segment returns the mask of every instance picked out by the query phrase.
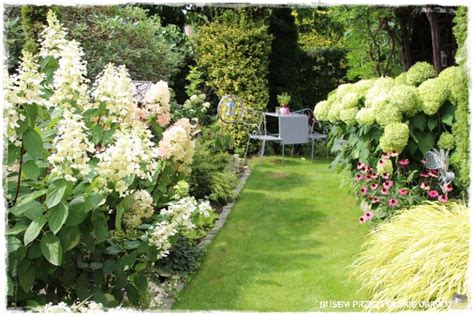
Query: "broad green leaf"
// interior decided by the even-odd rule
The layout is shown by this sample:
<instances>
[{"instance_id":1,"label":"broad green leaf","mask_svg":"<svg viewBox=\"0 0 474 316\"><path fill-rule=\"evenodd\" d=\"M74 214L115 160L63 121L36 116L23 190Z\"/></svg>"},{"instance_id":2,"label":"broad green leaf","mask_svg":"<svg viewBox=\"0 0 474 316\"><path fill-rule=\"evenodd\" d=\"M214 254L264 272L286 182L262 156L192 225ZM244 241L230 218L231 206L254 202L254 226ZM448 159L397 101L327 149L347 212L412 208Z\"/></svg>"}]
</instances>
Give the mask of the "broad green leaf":
<instances>
[{"instance_id":1,"label":"broad green leaf","mask_svg":"<svg viewBox=\"0 0 474 316\"><path fill-rule=\"evenodd\" d=\"M420 150L422 154L424 154L428 151L433 148L434 143L433 134L430 132L424 132L420 138L419 139L419 143L418 145Z\"/></svg>"},{"instance_id":2,"label":"broad green leaf","mask_svg":"<svg viewBox=\"0 0 474 316\"><path fill-rule=\"evenodd\" d=\"M68 184L66 180L61 179L52 183L48 189L45 202L48 208L51 208L59 204L64 195L67 188Z\"/></svg>"},{"instance_id":3,"label":"broad green leaf","mask_svg":"<svg viewBox=\"0 0 474 316\"><path fill-rule=\"evenodd\" d=\"M41 251L44 257L52 264L58 266L61 264L62 258L62 254L63 250L60 241L57 236L51 233L46 233L41 240Z\"/></svg>"},{"instance_id":4,"label":"broad green leaf","mask_svg":"<svg viewBox=\"0 0 474 316\"><path fill-rule=\"evenodd\" d=\"M47 220L46 216L42 215L30 223L24 235L24 244L26 245L28 244L37 238L40 233L42 228L46 224Z\"/></svg>"},{"instance_id":5,"label":"broad green leaf","mask_svg":"<svg viewBox=\"0 0 474 316\"><path fill-rule=\"evenodd\" d=\"M40 174L40 169L33 160L29 160L24 163L23 164L22 169L24 174L26 178L33 180L37 180Z\"/></svg>"},{"instance_id":6,"label":"broad green leaf","mask_svg":"<svg viewBox=\"0 0 474 316\"><path fill-rule=\"evenodd\" d=\"M67 251L73 248L79 244L81 236L81 234L80 230L78 226L73 226L71 227L65 227L59 231L58 235L57 235L60 240L63 247L64 251Z\"/></svg>"},{"instance_id":7,"label":"broad green leaf","mask_svg":"<svg viewBox=\"0 0 474 316\"><path fill-rule=\"evenodd\" d=\"M52 208L47 212L48 220L48 225L51 231L55 234L59 231L65 222L67 218L69 213L69 209L68 204L67 204L63 201L57 205Z\"/></svg>"},{"instance_id":8,"label":"broad green leaf","mask_svg":"<svg viewBox=\"0 0 474 316\"><path fill-rule=\"evenodd\" d=\"M7 253L9 254L14 252L23 246L21 242L18 238L10 236L8 236L6 237L7 243Z\"/></svg>"},{"instance_id":9,"label":"broad green leaf","mask_svg":"<svg viewBox=\"0 0 474 316\"><path fill-rule=\"evenodd\" d=\"M29 128L23 135L23 144L26 150L34 160L37 160L43 158L43 143L40 135L33 129Z\"/></svg>"},{"instance_id":10,"label":"broad green leaf","mask_svg":"<svg viewBox=\"0 0 474 316\"><path fill-rule=\"evenodd\" d=\"M40 243L37 239L36 241L34 241L28 249L27 258L32 260L33 259L37 259L41 257L42 257Z\"/></svg>"},{"instance_id":11,"label":"broad green leaf","mask_svg":"<svg viewBox=\"0 0 474 316\"><path fill-rule=\"evenodd\" d=\"M36 274L36 268L32 262L27 260L23 260L18 267L18 274L19 282L25 293L29 293L34 283L35 278Z\"/></svg>"},{"instance_id":12,"label":"broad green leaf","mask_svg":"<svg viewBox=\"0 0 474 316\"><path fill-rule=\"evenodd\" d=\"M24 223L18 223L13 227L9 229L8 228L7 235L16 235L24 231L28 228L28 225Z\"/></svg>"},{"instance_id":13,"label":"broad green leaf","mask_svg":"<svg viewBox=\"0 0 474 316\"><path fill-rule=\"evenodd\" d=\"M419 130L423 132L425 128L426 124L426 117L424 114L420 113L416 114L411 120L411 125Z\"/></svg>"},{"instance_id":14,"label":"broad green leaf","mask_svg":"<svg viewBox=\"0 0 474 316\"><path fill-rule=\"evenodd\" d=\"M35 126L35 122L38 114L38 108L36 105L32 104L27 106L26 105L26 110L25 112L27 121L28 121L29 126L33 128Z\"/></svg>"},{"instance_id":15,"label":"broad green leaf","mask_svg":"<svg viewBox=\"0 0 474 316\"><path fill-rule=\"evenodd\" d=\"M144 292L145 292L148 286L148 280L146 276L142 273L137 273L133 278L133 282L139 291Z\"/></svg>"},{"instance_id":16,"label":"broad green leaf","mask_svg":"<svg viewBox=\"0 0 474 316\"><path fill-rule=\"evenodd\" d=\"M139 292L135 286L131 284L128 284L126 287L127 296L132 304L137 305L139 304Z\"/></svg>"},{"instance_id":17,"label":"broad green leaf","mask_svg":"<svg viewBox=\"0 0 474 316\"><path fill-rule=\"evenodd\" d=\"M94 228L94 234L96 238L97 243L103 242L103 241L107 240L109 232L108 229L106 218L103 212L95 212L93 215L92 220Z\"/></svg>"},{"instance_id":18,"label":"broad green leaf","mask_svg":"<svg viewBox=\"0 0 474 316\"><path fill-rule=\"evenodd\" d=\"M439 124L439 123L438 119L434 117L430 117L427 122L427 125L430 131L433 131Z\"/></svg>"},{"instance_id":19,"label":"broad green leaf","mask_svg":"<svg viewBox=\"0 0 474 316\"><path fill-rule=\"evenodd\" d=\"M23 212L24 210L20 207L24 207L24 205L31 202L44 195L47 191L48 190L45 189L36 191L33 192L28 194L21 197L15 206L10 209L10 212L15 215L19 216L20 215L16 215L20 212L19 210L20 208Z\"/></svg>"},{"instance_id":20,"label":"broad green leaf","mask_svg":"<svg viewBox=\"0 0 474 316\"><path fill-rule=\"evenodd\" d=\"M104 133L103 128L101 125L96 125L92 128L91 129L92 141L94 144L98 144L101 140L103 136Z\"/></svg>"},{"instance_id":21,"label":"broad green leaf","mask_svg":"<svg viewBox=\"0 0 474 316\"><path fill-rule=\"evenodd\" d=\"M20 155L20 148L12 144L8 144L7 163L9 165L13 163L19 159Z\"/></svg>"},{"instance_id":22,"label":"broad green leaf","mask_svg":"<svg viewBox=\"0 0 474 316\"><path fill-rule=\"evenodd\" d=\"M13 296L14 294L14 285L13 281L11 277L7 275L7 296Z\"/></svg>"},{"instance_id":23,"label":"broad green leaf","mask_svg":"<svg viewBox=\"0 0 474 316\"><path fill-rule=\"evenodd\" d=\"M454 113L452 112L446 112L442 117L442 122L447 125L450 126L454 125L453 124L454 118Z\"/></svg>"}]
</instances>

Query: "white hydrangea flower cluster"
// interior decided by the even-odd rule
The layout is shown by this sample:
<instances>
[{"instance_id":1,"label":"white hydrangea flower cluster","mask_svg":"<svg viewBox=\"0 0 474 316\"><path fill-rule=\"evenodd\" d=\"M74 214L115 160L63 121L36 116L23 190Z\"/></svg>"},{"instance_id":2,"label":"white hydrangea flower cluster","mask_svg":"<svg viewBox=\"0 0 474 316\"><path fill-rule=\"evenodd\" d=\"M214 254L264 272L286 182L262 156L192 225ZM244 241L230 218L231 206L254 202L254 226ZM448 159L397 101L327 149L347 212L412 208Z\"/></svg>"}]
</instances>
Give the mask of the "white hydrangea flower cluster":
<instances>
[{"instance_id":1,"label":"white hydrangea flower cluster","mask_svg":"<svg viewBox=\"0 0 474 316\"><path fill-rule=\"evenodd\" d=\"M171 247L170 238L178 233L181 229L190 230L196 226L192 222L192 216L195 212L205 216L209 216L212 209L208 201L205 201L198 203L194 197L186 197L177 201L169 203L168 208L160 210L160 213L169 219L161 222L154 226L149 234L149 243L154 246L159 250L159 258L167 256Z\"/></svg>"},{"instance_id":2,"label":"white hydrangea flower cluster","mask_svg":"<svg viewBox=\"0 0 474 316\"><path fill-rule=\"evenodd\" d=\"M158 165L156 158L158 157L158 150L154 147L155 143L151 140L153 136L150 130L140 122L134 122L133 127L125 131L121 130L117 130L114 135L115 142L104 150L104 152L97 154L99 161L97 170L99 175L103 177L109 182L115 183L115 190L122 196L126 196L127 186L123 180L126 176L133 175L141 179L145 179L150 180Z\"/></svg>"},{"instance_id":3,"label":"white hydrangea flower cluster","mask_svg":"<svg viewBox=\"0 0 474 316\"><path fill-rule=\"evenodd\" d=\"M143 220L149 218L153 215L154 211L153 205L153 200L150 194L147 190L138 190L133 193L133 200L131 209L126 211L123 216L123 220L126 226L131 229L135 228L141 224Z\"/></svg>"},{"instance_id":4,"label":"white hydrangea flower cluster","mask_svg":"<svg viewBox=\"0 0 474 316\"><path fill-rule=\"evenodd\" d=\"M87 129L80 114L75 114L68 110L64 110L63 115L63 119L57 124L57 135L54 141L53 148L53 153L48 157L48 161L53 165L52 173L64 176L67 181L76 182L77 180L74 176L74 171L78 171L81 175L85 175L89 172L88 161L91 159L86 155L89 153L94 152L94 145L88 140L86 132Z\"/></svg>"},{"instance_id":5,"label":"white hydrangea flower cluster","mask_svg":"<svg viewBox=\"0 0 474 316\"><path fill-rule=\"evenodd\" d=\"M8 74L5 70L4 77L4 94L3 111L3 115L5 126L3 132L10 142L15 143L16 146L21 146L21 143L18 139L15 129L19 127L18 121L24 121L25 116L18 112L17 108L14 103L15 95L14 87L12 85L12 81L8 75Z\"/></svg>"},{"instance_id":6,"label":"white hydrangea flower cluster","mask_svg":"<svg viewBox=\"0 0 474 316\"><path fill-rule=\"evenodd\" d=\"M51 98L52 104L61 108L71 108L75 107L81 110L88 107L87 81L86 76L86 65L82 58L84 53L78 42L74 41L68 41L61 51L61 57L59 60L59 66L55 73L53 85L54 89L54 93Z\"/></svg>"},{"instance_id":7,"label":"white hydrangea flower cluster","mask_svg":"<svg viewBox=\"0 0 474 316\"><path fill-rule=\"evenodd\" d=\"M48 304L36 307L32 310L35 312L42 313L88 313L103 312L104 308L102 304L94 301L84 301L82 302L77 302L70 306L64 302L59 302L58 304L48 303Z\"/></svg>"},{"instance_id":8,"label":"white hydrangea flower cluster","mask_svg":"<svg viewBox=\"0 0 474 316\"><path fill-rule=\"evenodd\" d=\"M180 164L187 165L191 165L195 145L191 134L193 127L187 118L182 118L164 132L163 137L160 141L158 150L159 156L166 160L171 159Z\"/></svg>"},{"instance_id":9,"label":"white hydrangea flower cluster","mask_svg":"<svg viewBox=\"0 0 474 316\"><path fill-rule=\"evenodd\" d=\"M154 309L163 307L164 305L164 301L167 297L167 294L165 290L162 286L158 286L156 283L149 281L147 291L151 296L148 308Z\"/></svg>"},{"instance_id":10,"label":"white hydrangea flower cluster","mask_svg":"<svg viewBox=\"0 0 474 316\"><path fill-rule=\"evenodd\" d=\"M42 105L46 102L43 98L43 93L41 90L41 84L44 79L44 75L39 71L39 67L35 60L34 56L29 51L23 51L23 53L19 67L18 72L11 77L12 81L14 94L13 103L17 105L22 105L35 104Z\"/></svg>"},{"instance_id":11,"label":"white hydrangea flower cluster","mask_svg":"<svg viewBox=\"0 0 474 316\"><path fill-rule=\"evenodd\" d=\"M145 97L145 103L144 114L146 118L148 118L153 115L156 115L157 122L160 126L164 127L168 125L171 119L170 112L170 91L167 82L161 80L152 85L148 91Z\"/></svg>"},{"instance_id":12,"label":"white hydrangea flower cluster","mask_svg":"<svg viewBox=\"0 0 474 316\"><path fill-rule=\"evenodd\" d=\"M103 121L110 121L112 123L119 123L123 128L123 125L130 125L135 118L137 106L134 100L135 88L125 66L115 67L113 64L109 63L95 82L92 94L95 101L94 106L99 107L100 103L103 102L107 104L108 115L102 117Z\"/></svg>"},{"instance_id":13,"label":"white hydrangea flower cluster","mask_svg":"<svg viewBox=\"0 0 474 316\"><path fill-rule=\"evenodd\" d=\"M48 24L40 34L40 56L45 57L51 56L57 58L61 56L63 50L67 43L66 37L67 33L57 18L53 11L49 10L47 16L47 24Z\"/></svg>"}]
</instances>

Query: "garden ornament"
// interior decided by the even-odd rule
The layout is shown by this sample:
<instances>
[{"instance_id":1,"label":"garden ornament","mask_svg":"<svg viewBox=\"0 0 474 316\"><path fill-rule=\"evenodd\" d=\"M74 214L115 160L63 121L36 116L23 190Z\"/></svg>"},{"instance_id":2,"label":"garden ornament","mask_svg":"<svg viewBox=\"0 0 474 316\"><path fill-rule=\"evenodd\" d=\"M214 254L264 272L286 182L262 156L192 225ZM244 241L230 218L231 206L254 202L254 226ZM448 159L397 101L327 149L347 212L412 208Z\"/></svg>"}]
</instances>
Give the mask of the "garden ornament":
<instances>
[{"instance_id":1,"label":"garden ornament","mask_svg":"<svg viewBox=\"0 0 474 316\"><path fill-rule=\"evenodd\" d=\"M245 110L244 105L240 97L236 95L225 95L219 102L217 110L219 119L225 123L232 124L242 119Z\"/></svg>"},{"instance_id":2,"label":"garden ornament","mask_svg":"<svg viewBox=\"0 0 474 316\"><path fill-rule=\"evenodd\" d=\"M454 172L448 170L449 166L449 150L442 150L444 149L438 150L434 148L424 154L424 166L428 169L438 170L440 173L440 177L443 184L442 188L444 193L444 186L450 183L454 180L455 176Z\"/></svg>"}]
</instances>

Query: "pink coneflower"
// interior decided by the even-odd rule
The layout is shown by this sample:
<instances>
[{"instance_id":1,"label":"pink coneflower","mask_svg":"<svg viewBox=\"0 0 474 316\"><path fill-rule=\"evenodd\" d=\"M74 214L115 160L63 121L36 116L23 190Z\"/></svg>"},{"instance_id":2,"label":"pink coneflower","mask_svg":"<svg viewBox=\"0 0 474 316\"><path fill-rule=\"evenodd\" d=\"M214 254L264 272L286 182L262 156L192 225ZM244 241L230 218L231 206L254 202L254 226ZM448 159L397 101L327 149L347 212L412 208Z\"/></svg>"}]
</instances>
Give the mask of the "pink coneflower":
<instances>
[{"instance_id":1,"label":"pink coneflower","mask_svg":"<svg viewBox=\"0 0 474 316\"><path fill-rule=\"evenodd\" d=\"M383 152L381 156L382 159L386 160L390 158L390 155L387 153Z\"/></svg>"},{"instance_id":2,"label":"pink coneflower","mask_svg":"<svg viewBox=\"0 0 474 316\"><path fill-rule=\"evenodd\" d=\"M434 170L429 170L428 173L429 176L436 178L438 178L438 173Z\"/></svg>"},{"instance_id":3,"label":"pink coneflower","mask_svg":"<svg viewBox=\"0 0 474 316\"><path fill-rule=\"evenodd\" d=\"M385 159L379 159L377 164L379 165L377 166L383 167L385 164Z\"/></svg>"},{"instance_id":4,"label":"pink coneflower","mask_svg":"<svg viewBox=\"0 0 474 316\"><path fill-rule=\"evenodd\" d=\"M367 211L364 215L364 216L366 220L366 221L370 220L374 217L374 213L370 211Z\"/></svg>"},{"instance_id":5,"label":"pink coneflower","mask_svg":"<svg viewBox=\"0 0 474 316\"><path fill-rule=\"evenodd\" d=\"M366 167L365 163L361 162L358 162L357 165L357 169L360 170L365 167Z\"/></svg>"},{"instance_id":6,"label":"pink coneflower","mask_svg":"<svg viewBox=\"0 0 474 316\"><path fill-rule=\"evenodd\" d=\"M454 189L453 188L452 184L449 183L444 185L444 189L446 192L450 192Z\"/></svg>"},{"instance_id":7,"label":"pink coneflower","mask_svg":"<svg viewBox=\"0 0 474 316\"><path fill-rule=\"evenodd\" d=\"M363 174L367 173L368 169L365 165L364 167L363 167L360 169L362 173L365 173Z\"/></svg>"},{"instance_id":8,"label":"pink coneflower","mask_svg":"<svg viewBox=\"0 0 474 316\"><path fill-rule=\"evenodd\" d=\"M372 179L370 174L369 174L365 176L365 178L368 182L369 181Z\"/></svg>"},{"instance_id":9,"label":"pink coneflower","mask_svg":"<svg viewBox=\"0 0 474 316\"><path fill-rule=\"evenodd\" d=\"M368 171L369 173L373 173L374 171L374 169L370 167L368 167Z\"/></svg>"},{"instance_id":10,"label":"pink coneflower","mask_svg":"<svg viewBox=\"0 0 474 316\"><path fill-rule=\"evenodd\" d=\"M420 163L426 164L427 162L428 161L424 159L420 161L422 162Z\"/></svg>"},{"instance_id":11,"label":"pink coneflower","mask_svg":"<svg viewBox=\"0 0 474 316\"><path fill-rule=\"evenodd\" d=\"M445 195L442 195L438 196L438 198L439 202L444 203L446 203L448 201L448 197L446 193Z\"/></svg>"},{"instance_id":12,"label":"pink coneflower","mask_svg":"<svg viewBox=\"0 0 474 316\"><path fill-rule=\"evenodd\" d=\"M377 174L374 173L370 175L371 179L376 179L378 177Z\"/></svg>"},{"instance_id":13,"label":"pink coneflower","mask_svg":"<svg viewBox=\"0 0 474 316\"><path fill-rule=\"evenodd\" d=\"M356 179L357 181L361 181L364 177L362 174L358 174L357 176L356 174Z\"/></svg>"},{"instance_id":14,"label":"pink coneflower","mask_svg":"<svg viewBox=\"0 0 474 316\"><path fill-rule=\"evenodd\" d=\"M367 194L368 190L367 187L362 187L360 191L362 195L363 195Z\"/></svg>"},{"instance_id":15,"label":"pink coneflower","mask_svg":"<svg viewBox=\"0 0 474 316\"><path fill-rule=\"evenodd\" d=\"M404 159L399 161L400 166L405 167L409 165L409 161L408 159Z\"/></svg>"},{"instance_id":16,"label":"pink coneflower","mask_svg":"<svg viewBox=\"0 0 474 316\"><path fill-rule=\"evenodd\" d=\"M386 195L390 194L389 193L389 190L386 188L382 188L381 190L381 194Z\"/></svg>"},{"instance_id":17,"label":"pink coneflower","mask_svg":"<svg viewBox=\"0 0 474 316\"><path fill-rule=\"evenodd\" d=\"M366 220L365 216L360 216L359 218L359 222L360 224L364 224L366 221Z\"/></svg>"},{"instance_id":18,"label":"pink coneflower","mask_svg":"<svg viewBox=\"0 0 474 316\"><path fill-rule=\"evenodd\" d=\"M374 183L370 185L371 190L376 190L378 188L378 184L376 183Z\"/></svg>"},{"instance_id":19,"label":"pink coneflower","mask_svg":"<svg viewBox=\"0 0 474 316\"><path fill-rule=\"evenodd\" d=\"M408 194L409 192L409 190L407 189L399 189L399 191L398 191L400 195L404 196Z\"/></svg>"},{"instance_id":20,"label":"pink coneflower","mask_svg":"<svg viewBox=\"0 0 474 316\"><path fill-rule=\"evenodd\" d=\"M386 180L383 184L383 187L387 189L390 189L393 185L393 181L389 180L387 182Z\"/></svg>"},{"instance_id":21,"label":"pink coneflower","mask_svg":"<svg viewBox=\"0 0 474 316\"><path fill-rule=\"evenodd\" d=\"M399 154L398 155L397 151L393 150L392 151L390 155L392 157L397 157Z\"/></svg>"},{"instance_id":22,"label":"pink coneflower","mask_svg":"<svg viewBox=\"0 0 474 316\"><path fill-rule=\"evenodd\" d=\"M398 200L394 198L390 198L392 199L389 199L388 203L390 207L396 207L398 204Z\"/></svg>"},{"instance_id":23,"label":"pink coneflower","mask_svg":"<svg viewBox=\"0 0 474 316\"><path fill-rule=\"evenodd\" d=\"M385 173L382 174L382 178L386 180L388 180L390 177L391 176L390 173L385 172Z\"/></svg>"},{"instance_id":24,"label":"pink coneflower","mask_svg":"<svg viewBox=\"0 0 474 316\"><path fill-rule=\"evenodd\" d=\"M373 197L371 200L372 205L373 204L376 204L380 202L380 201L377 197Z\"/></svg>"},{"instance_id":25,"label":"pink coneflower","mask_svg":"<svg viewBox=\"0 0 474 316\"><path fill-rule=\"evenodd\" d=\"M429 174L425 173L420 173L420 177L427 178L429 177Z\"/></svg>"},{"instance_id":26,"label":"pink coneflower","mask_svg":"<svg viewBox=\"0 0 474 316\"><path fill-rule=\"evenodd\" d=\"M428 193L428 197L431 198L437 198L439 196L439 192L436 190L430 190Z\"/></svg>"},{"instance_id":27,"label":"pink coneflower","mask_svg":"<svg viewBox=\"0 0 474 316\"><path fill-rule=\"evenodd\" d=\"M422 190L426 190L426 191L430 189L430 186L429 185L425 183L421 183L420 187Z\"/></svg>"}]
</instances>

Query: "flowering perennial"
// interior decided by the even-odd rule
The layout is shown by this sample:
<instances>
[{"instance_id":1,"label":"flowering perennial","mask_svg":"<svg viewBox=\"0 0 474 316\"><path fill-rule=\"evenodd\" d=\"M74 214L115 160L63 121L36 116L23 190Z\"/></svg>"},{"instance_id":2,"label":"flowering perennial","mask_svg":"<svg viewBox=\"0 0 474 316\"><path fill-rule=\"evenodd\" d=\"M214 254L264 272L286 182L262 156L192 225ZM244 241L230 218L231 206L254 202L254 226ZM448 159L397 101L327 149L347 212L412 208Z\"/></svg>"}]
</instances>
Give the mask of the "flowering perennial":
<instances>
[{"instance_id":1,"label":"flowering perennial","mask_svg":"<svg viewBox=\"0 0 474 316\"><path fill-rule=\"evenodd\" d=\"M45 58L49 56L56 58L59 58L62 54L63 50L67 43L66 37L67 33L65 29L60 23L53 11L48 11L47 18L47 25L44 30L40 34L40 56Z\"/></svg>"},{"instance_id":2,"label":"flowering perennial","mask_svg":"<svg viewBox=\"0 0 474 316\"><path fill-rule=\"evenodd\" d=\"M131 229L135 228L141 224L144 219L148 219L153 215L154 211L153 205L153 200L151 196L148 191L144 190L138 190L133 193L133 200L131 209L126 211L123 216L123 220L126 226Z\"/></svg>"},{"instance_id":3,"label":"flowering perennial","mask_svg":"<svg viewBox=\"0 0 474 316\"><path fill-rule=\"evenodd\" d=\"M73 113L66 109L63 113L63 119L58 123L57 130L57 135L54 141L53 152L48 159L53 166L52 173L53 173L63 176L68 181L74 182L78 180L74 177L75 171L77 171L84 176L90 171L87 163L90 160L86 153L90 153L94 151L94 145L88 140L86 132L86 127L82 119L81 115Z\"/></svg>"}]
</instances>

